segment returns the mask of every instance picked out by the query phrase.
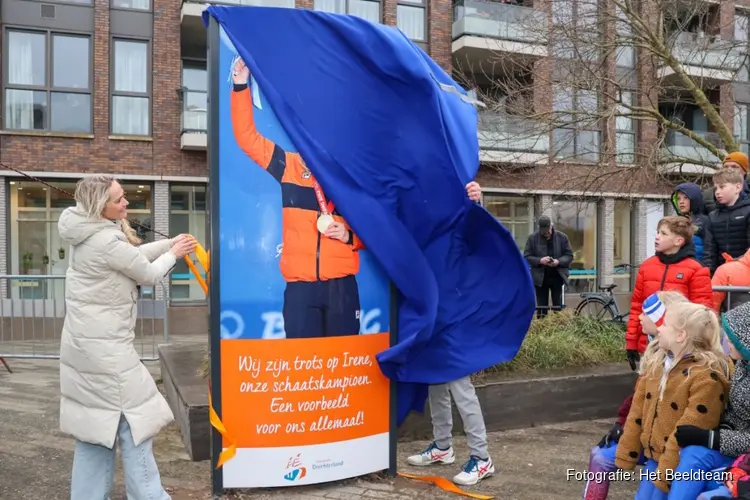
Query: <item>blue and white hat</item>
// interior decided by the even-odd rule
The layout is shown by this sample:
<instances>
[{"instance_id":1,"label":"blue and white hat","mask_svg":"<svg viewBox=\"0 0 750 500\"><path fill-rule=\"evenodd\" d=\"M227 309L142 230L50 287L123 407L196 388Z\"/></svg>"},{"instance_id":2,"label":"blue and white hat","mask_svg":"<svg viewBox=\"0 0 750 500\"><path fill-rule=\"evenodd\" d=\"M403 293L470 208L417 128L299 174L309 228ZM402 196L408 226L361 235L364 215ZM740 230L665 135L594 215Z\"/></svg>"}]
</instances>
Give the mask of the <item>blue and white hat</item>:
<instances>
[{"instance_id":1,"label":"blue and white hat","mask_svg":"<svg viewBox=\"0 0 750 500\"><path fill-rule=\"evenodd\" d=\"M652 320L657 327L662 325L663 323L666 312L666 308L658 296L658 293L654 293L645 299L642 305L643 313Z\"/></svg>"}]
</instances>

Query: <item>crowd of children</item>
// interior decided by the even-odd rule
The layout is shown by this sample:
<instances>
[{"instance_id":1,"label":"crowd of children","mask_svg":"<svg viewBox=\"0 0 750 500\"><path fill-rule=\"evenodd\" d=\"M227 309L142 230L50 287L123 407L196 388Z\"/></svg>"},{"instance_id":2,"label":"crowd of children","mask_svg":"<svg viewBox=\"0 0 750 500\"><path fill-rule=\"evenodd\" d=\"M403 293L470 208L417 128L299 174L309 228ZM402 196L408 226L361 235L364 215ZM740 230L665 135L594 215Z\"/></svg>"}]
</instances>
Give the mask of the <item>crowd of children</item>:
<instances>
[{"instance_id":1,"label":"crowd of children","mask_svg":"<svg viewBox=\"0 0 750 500\"><path fill-rule=\"evenodd\" d=\"M589 471L602 473L633 469L640 463L646 471L635 496L636 500L700 500L734 498L750 498L750 442L750 293L727 294L721 287L750 287L750 193L745 178L748 168L748 157L743 153L731 153L713 178L714 187L709 196L694 183L682 183L675 188L672 201L678 216L663 218L658 225L654 255L640 265L631 301L631 312L626 335L627 358L634 371L639 363L639 376L633 394L619 407L617 423L590 452ZM584 500L605 500L610 486L606 474L597 474L584 486Z\"/></svg>"},{"instance_id":2,"label":"crowd of children","mask_svg":"<svg viewBox=\"0 0 750 500\"><path fill-rule=\"evenodd\" d=\"M645 470L634 500L700 500L734 498L750 499L750 302L750 294L738 294L728 297L726 292L713 287L750 286L750 190L745 180L749 163L747 155L737 152L727 155L722 168L713 176L713 189L704 191L695 183L678 184L671 199L678 216L666 216L658 223L654 255L640 265L631 300L630 317L626 334L626 355L632 369L640 373L633 392L618 409L618 420L591 451L589 464L590 480L584 487L583 500L605 500L609 490L607 473L643 465ZM429 396L435 439L425 450L407 459L413 465L452 464L456 458L451 444L452 426L451 395L457 402L471 450L471 457L453 481L470 486L494 473L494 465L488 454L485 424L469 377L449 384L431 387Z\"/></svg>"}]
</instances>

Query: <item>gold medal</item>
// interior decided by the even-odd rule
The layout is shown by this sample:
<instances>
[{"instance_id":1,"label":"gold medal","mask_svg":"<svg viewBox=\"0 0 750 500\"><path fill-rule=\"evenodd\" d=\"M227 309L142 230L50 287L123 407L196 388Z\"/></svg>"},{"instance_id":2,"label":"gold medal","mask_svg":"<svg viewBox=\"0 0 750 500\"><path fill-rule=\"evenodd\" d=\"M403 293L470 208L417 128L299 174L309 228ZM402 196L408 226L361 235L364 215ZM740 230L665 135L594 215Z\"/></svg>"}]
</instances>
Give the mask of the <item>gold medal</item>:
<instances>
[{"instance_id":1,"label":"gold medal","mask_svg":"<svg viewBox=\"0 0 750 500\"><path fill-rule=\"evenodd\" d=\"M334 222L334 217L329 214L321 214L317 220L317 228L320 233L324 233L329 226Z\"/></svg>"}]
</instances>

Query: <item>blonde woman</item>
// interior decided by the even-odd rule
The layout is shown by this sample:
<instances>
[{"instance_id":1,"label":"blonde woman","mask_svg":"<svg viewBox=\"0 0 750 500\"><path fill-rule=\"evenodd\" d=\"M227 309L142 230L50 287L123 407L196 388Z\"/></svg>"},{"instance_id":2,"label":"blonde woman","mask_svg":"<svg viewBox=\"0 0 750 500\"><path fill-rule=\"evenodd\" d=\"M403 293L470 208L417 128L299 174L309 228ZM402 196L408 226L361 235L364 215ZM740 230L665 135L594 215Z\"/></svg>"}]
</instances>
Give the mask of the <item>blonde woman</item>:
<instances>
[{"instance_id":1,"label":"blonde woman","mask_svg":"<svg viewBox=\"0 0 750 500\"><path fill-rule=\"evenodd\" d=\"M128 204L122 186L111 176L96 175L80 180L75 191L76 206L66 209L60 216L58 227L62 240L70 246L69 266L66 275L66 314L62 332L60 356L60 382L61 388L60 429L76 438L71 487L71 500L107 500L112 484L115 465L115 445L120 443L127 495L132 500L169 500L169 496L163 488L152 450L153 437L174 417L133 345L138 296L136 284L154 285L169 273L178 259L193 251L197 242L187 235L136 246L129 241L121 222L127 215Z\"/></svg>"},{"instance_id":2,"label":"blonde woman","mask_svg":"<svg viewBox=\"0 0 750 500\"><path fill-rule=\"evenodd\" d=\"M643 358L635 395L622 435L618 443L615 463L618 468L633 470L642 452L647 459L645 469L650 474L642 479L635 499L666 500L671 486L668 471L674 471L679 462L680 449L674 433L678 426L690 425L705 429L713 429L718 425L729 388L730 368L721 346L719 321L713 311L705 306L692 303L677 303L667 309L662 325L657 328L656 338L648 345Z\"/></svg>"}]
</instances>

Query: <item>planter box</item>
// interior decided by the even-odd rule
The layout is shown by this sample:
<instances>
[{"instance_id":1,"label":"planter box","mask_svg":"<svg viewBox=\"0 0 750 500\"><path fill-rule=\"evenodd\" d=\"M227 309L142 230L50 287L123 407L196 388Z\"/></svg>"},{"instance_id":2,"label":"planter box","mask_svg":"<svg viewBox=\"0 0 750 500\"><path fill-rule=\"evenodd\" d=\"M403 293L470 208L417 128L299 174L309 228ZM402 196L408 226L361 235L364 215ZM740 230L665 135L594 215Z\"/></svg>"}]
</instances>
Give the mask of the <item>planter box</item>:
<instances>
[{"instance_id":1,"label":"planter box","mask_svg":"<svg viewBox=\"0 0 750 500\"><path fill-rule=\"evenodd\" d=\"M618 364L560 372L541 376L508 374L507 378L476 383L476 390L485 419L486 429L490 432L580 420L616 417L618 407L633 391L637 375L629 369L628 364ZM411 413L399 429L399 440L428 440L433 438L428 405L424 414ZM453 403L453 418L454 434L463 434L462 419Z\"/></svg>"},{"instance_id":2,"label":"planter box","mask_svg":"<svg viewBox=\"0 0 750 500\"><path fill-rule=\"evenodd\" d=\"M159 349L160 368L167 401L174 414L184 444L188 454L193 461L210 460L210 441L211 427L209 422L208 399L208 382L197 374L205 352L204 346L183 346L161 345Z\"/></svg>"},{"instance_id":3,"label":"planter box","mask_svg":"<svg viewBox=\"0 0 750 500\"><path fill-rule=\"evenodd\" d=\"M563 422L600 418L615 418L617 409L624 399L632 393L636 377L625 364L620 364L534 376L512 374L476 385L488 432ZM162 377L168 402L177 420L186 449L193 461L210 459L210 425L208 419L208 383L197 374L205 349L201 346L167 346L159 346ZM431 439L432 433L428 407L424 414L411 414L399 429L399 440L416 440ZM453 411L454 435L463 433L461 419L454 405Z\"/></svg>"}]
</instances>

